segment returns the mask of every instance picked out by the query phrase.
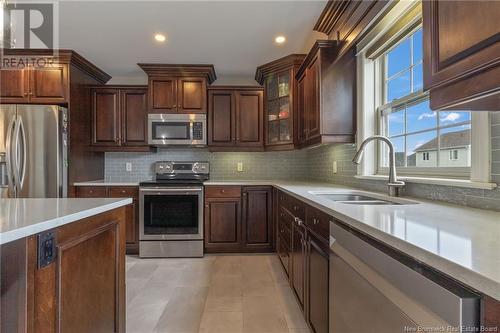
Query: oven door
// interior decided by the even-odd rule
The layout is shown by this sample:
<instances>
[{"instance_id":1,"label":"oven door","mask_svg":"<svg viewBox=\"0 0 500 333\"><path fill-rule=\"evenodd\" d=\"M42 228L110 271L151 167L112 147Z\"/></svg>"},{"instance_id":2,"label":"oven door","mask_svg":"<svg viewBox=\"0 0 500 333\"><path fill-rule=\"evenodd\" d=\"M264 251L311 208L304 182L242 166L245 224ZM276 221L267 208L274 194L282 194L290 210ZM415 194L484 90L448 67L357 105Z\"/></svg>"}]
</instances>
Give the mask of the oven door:
<instances>
[{"instance_id":1,"label":"oven door","mask_svg":"<svg viewBox=\"0 0 500 333\"><path fill-rule=\"evenodd\" d=\"M203 187L197 187L170 188L140 188L140 240L203 240Z\"/></svg>"}]
</instances>

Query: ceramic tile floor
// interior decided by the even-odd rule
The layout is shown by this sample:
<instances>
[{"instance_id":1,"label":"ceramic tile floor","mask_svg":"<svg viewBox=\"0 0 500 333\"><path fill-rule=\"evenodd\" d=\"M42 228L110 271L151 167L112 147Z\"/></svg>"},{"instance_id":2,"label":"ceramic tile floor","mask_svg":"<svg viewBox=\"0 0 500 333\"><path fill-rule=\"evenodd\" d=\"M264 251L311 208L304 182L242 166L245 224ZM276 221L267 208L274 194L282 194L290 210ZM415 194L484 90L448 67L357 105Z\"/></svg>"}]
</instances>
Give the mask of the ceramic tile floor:
<instances>
[{"instance_id":1,"label":"ceramic tile floor","mask_svg":"<svg viewBox=\"0 0 500 333\"><path fill-rule=\"evenodd\" d=\"M127 257L127 333L133 333L273 333L310 333L299 307L289 286L277 255L221 255L219 256L208 256L198 259L141 259L131 256Z\"/></svg>"}]
</instances>

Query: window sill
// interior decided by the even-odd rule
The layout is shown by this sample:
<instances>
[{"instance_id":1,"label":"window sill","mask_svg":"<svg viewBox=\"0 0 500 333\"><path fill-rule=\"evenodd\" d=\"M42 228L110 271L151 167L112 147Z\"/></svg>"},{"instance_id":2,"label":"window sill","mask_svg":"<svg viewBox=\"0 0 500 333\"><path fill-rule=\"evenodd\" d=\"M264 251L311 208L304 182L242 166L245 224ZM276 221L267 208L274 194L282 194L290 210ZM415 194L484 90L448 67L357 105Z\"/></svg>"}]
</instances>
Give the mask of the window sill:
<instances>
[{"instance_id":1,"label":"window sill","mask_svg":"<svg viewBox=\"0 0 500 333\"><path fill-rule=\"evenodd\" d=\"M455 186L456 187L470 188L490 190L495 189L498 185L495 183L488 183L469 181L471 180L453 179L440 178L422 177L398 176L398 180L401 180L410 183L430 184L435 185ZM380 180L387 181L388 177L387 175L356 175L355 178L359 179Z\"/></svg>"}]
</instances>

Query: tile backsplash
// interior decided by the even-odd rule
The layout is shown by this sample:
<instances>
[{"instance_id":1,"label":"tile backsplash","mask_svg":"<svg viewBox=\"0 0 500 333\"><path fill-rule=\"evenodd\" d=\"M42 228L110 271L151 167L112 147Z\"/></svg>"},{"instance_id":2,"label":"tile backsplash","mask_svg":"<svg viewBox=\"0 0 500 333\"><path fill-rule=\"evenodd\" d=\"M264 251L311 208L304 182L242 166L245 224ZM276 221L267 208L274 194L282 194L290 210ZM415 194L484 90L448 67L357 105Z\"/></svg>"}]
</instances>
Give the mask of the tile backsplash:
<instances>
[{"instance_id":1,"label":"tile backsplash","mask_svg":"<svg viewBox=\"0 0 500 333\"><path fill-rule=\"evenodd\" d=\"M267 152L250 152L242 153L220 152L212 153L205 149L161 149L156 153L105 153L105 179L109 181L137 181L153 179L153 163L157 161L209 161L211 166L210 178L218 180L304 180L306 176L307 162L307 151ZM127 162L132 163L132 171L127 173L125 167ZM243 163L243 172L237 172L237 166L239 162Z\"/></svg>"},{"instance_id":2,"label":"tile backsplash","mask_svg":"<svg viewBox=\"0 0 500 333\"><path fill-rule=\"evenodd\" d=\"M374 191L386 193L386 181L372 180L363 180L355 178L356 172L356 166L352 162L356 147L352 144L325 146L309 149L284 152L268 152L234 153L222 152L212 153L204 149L191 149L187 150L171 149L160 149L158 153L106 153L105 162L105 179L109 181L137 181L153 179L153 162L163 160L186 161L203 160L211 163L211 179L220 180L302 180L328 182ZM466 206L500 211L500 189L488 190L462 188L453 186L447 186L407 183L403 195L446 202ZM492 181L500 184L500 111L491 113ZM132 172L125 172L125 162L132 162ZM243 162L243 172L237 172L237 162ZM337 173L333 175L332 168L333 161L337 161Z\"/></svg>"}]
</instances>

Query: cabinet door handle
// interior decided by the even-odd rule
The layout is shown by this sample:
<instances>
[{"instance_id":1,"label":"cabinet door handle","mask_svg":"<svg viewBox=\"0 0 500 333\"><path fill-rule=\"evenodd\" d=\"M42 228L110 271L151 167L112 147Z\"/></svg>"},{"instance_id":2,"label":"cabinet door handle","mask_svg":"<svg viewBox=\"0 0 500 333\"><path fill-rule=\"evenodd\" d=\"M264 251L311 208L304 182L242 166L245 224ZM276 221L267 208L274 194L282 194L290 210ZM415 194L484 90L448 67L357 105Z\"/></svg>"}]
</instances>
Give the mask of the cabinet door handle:
<instances>
[{"instance_id":1,"label":"cabinet door handle","mask_svg":"<svg viewBox=\"0 0 500 333\"><path fill-rule=\"evenodd\" d=\"M313 218L313 224L315 225L319 223L319 220L315 218Z\"/></svg>"},{"instance_id":2,"label":"cabinet door handle","mask_svg":"<svg viewBox=\"0 0 500 333\"><path fill-rule=\"evenodd\" d=\"M24 96L27 96L29 94L26 92L25 91Z\"/></svg>"}]
</instances>

